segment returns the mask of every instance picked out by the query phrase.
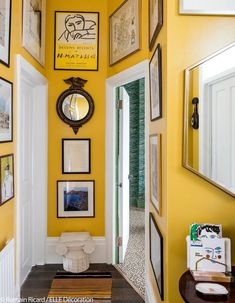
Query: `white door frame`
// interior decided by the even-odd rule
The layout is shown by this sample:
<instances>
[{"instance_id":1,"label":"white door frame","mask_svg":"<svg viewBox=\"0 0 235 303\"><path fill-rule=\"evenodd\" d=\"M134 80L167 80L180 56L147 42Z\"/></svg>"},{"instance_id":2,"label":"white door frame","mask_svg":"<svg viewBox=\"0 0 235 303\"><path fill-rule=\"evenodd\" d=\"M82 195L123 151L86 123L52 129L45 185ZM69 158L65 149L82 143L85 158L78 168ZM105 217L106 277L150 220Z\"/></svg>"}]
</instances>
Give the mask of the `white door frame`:
<instances>
[{"instance_id":1,"label":"white door frame","mask_svg":"<svg viewBox=\"0 0 235 303\"><path fill-rule=\"evenodd\" d=\"M113 264L115 263L114 257L115 255L115 250L116 240L114 236L114 225L115 219L114 206L116 186L115 181L115 117L116 105L115 101L116 95L115 88L142 78L145 78L145 174L146 202L148 201L148 160L149 116L149 60L146 60L130 68L111 77L106 80L106 166L105 173L106 171L105 182L105 231L107 247L107 262ZM147 237L148 215L148 203L146 203L145 211L146 235L145 240L146 248L148 241Z\"/></svg>"},{"instance_id":2,"label":"white door frame","mask_svg":"<svg viewBox=\"0 0 235 303\"><path fill-rule=\"evenodd\" d=\"M20 207L21 206L20 195L21 189L19 185L20 184L21 172L19 172L21 147L20 140L22 116L21 92L22 88L21 84L22 80L26 81L29 85L33 87L34 93L34 102L32 118L34 124L33 131L33 156L37 161L33 160L34 169L33 180L33 194L32 221L37 228L33 228L32 233L32 266L45 264L46 254L47 221L47 180L48 162L47 160L48 146L48 84L47 79L20 55L16 55L16 62L17 68L16 75L17 89L16 93L17 109L17 156L16 161L17 165L16 172L16 190L17 194L16 203L16 280L16 286L18 294L19 295L21 284L20 278L21 244ZM43 143L43 153L39 153L42 149L42 141Z\"/></svg>"}]
</instances>

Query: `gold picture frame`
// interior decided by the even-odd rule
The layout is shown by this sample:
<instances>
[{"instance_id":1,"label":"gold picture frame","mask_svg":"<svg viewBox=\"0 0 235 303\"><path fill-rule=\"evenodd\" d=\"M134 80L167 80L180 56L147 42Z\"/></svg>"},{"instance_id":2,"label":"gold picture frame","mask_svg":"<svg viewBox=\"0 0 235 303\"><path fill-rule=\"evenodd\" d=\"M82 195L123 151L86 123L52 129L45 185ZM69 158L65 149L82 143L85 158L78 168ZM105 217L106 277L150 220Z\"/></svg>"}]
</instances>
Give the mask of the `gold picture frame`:
<instances>
[{"instance_id":1,"label":"gold picture frame","mask_svg":"<svg viewBox=\"0 0 235 303\"><path fill-rule=\"evenodd\" d=\"M0 157L0 206L11 200L14 196L14 155L12 154L8 154Z\"/></svg>"},{"instance_id":2,"label":"gold picture frame","mask_svg":"<svg viewBox=\"0 0 235 303\"><path fill-rule=\"evenodd\" d=\"M140 49L140 0L126 0L119 6L109 18L110 38L110 66L117 63L132 54L136 52Z\"/></svg>"},{"instance_id":3,"label":"gold picture frame","mask_svg":"<svg viewBox=\"0 0 235 303\"><path fill-rule=\"evenodd\" d=\"M162 203L162 164L161 143L161 134L155 134L150 136L149 143L149 147L150 175L150 200L152 204L158 213L160 215L161 215Z\"/></svg>"}]
</instances>

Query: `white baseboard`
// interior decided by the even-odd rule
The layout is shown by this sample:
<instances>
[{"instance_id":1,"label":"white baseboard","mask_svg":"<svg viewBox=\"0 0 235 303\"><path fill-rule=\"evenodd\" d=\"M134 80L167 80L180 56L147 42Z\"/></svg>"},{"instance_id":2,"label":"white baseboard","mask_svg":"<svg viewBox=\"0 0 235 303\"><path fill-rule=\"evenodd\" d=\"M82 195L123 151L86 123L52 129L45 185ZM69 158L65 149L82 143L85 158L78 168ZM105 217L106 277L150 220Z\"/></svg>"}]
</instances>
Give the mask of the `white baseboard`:
<instances>
[{"instance_id":1,"label":"white baseboard","mask_svg":"<svg viewBox=\"0 0 235 303\"><path fill-rule=\"evenodd\" d=\"M147 277L146 281L146 285L145 300L146 303L159 303L154 294L154 291L151 284L149 279Z\"/></svg>"},{"instance_id":2,"label":"white baseboard","mask_svg":"<svg viewBox=\"0 0 235 303\"><path fill-rule=\"evenodd\" d=\"M95 242L95 250L90 256L90 263L107 263L107 245L105 237L92 237ZM56 252L55 248L58 242L59 237L48 237L46 243L46 263L49 264L62 264L62 257L58 256Z\"/></svg>"}]
</instances>

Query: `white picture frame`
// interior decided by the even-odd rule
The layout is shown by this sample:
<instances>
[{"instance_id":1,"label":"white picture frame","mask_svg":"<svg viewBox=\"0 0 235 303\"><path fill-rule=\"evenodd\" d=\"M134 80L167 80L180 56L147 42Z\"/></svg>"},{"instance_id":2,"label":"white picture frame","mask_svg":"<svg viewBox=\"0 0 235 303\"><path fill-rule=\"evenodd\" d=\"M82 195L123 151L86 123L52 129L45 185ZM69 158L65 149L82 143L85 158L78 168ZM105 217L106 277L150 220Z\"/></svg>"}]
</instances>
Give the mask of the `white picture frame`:
<instances>
[{"instance_id":1,"label":"white picture frame","mask_svg":"<svg viewBox=\"0 0 235 303\"><path fill-rule=\"evenodd\" d=\"M78 218L82 217L86 218L95 217L95 181L93 180L86 181L82 180L58 180L57 183L57 218Z\"/></svg>"},{"instance_id":2,"label":"white picture frame","mask_svg":"<svg viewBox=\"0 0 235 303\"><path fill-rule=\"evenodd\" d=\"M33 58L37 60L43 67L45 63L45 24L46 0L23 0L23 39L22 43L24 48L31 54Z\"/></svg>"},{"instance_id":3,"label":"white picture frame","mask_svg":"<svg viewBox=\"0 0 235 303\"><path fill-rule=\"evenodd\" d=\"M184 14L209 15L235 15L235 1L233 0L183 0L179 0L179 12L180 14Z\"/></svg>"},{"instance_id":4,"label":"white picture frame","mask_svg":"<svg viewBox=\"0 0 235 303\"><path fill-rule=\"evenodd\" d=\"M0 13L1 11L0 18L0 62L8 67L10 66L10 50L11 30L11 0L1 0L0 3Z\"/></svg>"},{"instance_id":5,"label":"white picture frame","mask_svg":"<svg viewBox=\"0 0 235 303\"><path fill-rule=\"evenodd\" d=\"M89 139L62 139L62 173L65 174L90 174L91 172L91 140Z\"/></svg>"}]
</instances>

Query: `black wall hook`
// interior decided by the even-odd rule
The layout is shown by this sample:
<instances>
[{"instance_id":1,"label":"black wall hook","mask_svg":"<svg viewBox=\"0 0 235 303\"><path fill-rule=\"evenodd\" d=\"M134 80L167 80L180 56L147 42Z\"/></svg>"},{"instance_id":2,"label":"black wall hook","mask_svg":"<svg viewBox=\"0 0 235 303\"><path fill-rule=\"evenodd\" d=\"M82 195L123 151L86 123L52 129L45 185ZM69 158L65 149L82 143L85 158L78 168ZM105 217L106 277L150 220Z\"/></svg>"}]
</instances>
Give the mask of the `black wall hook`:
<instances>
[{"instance_id":1,"label":"black wall hook","mask_svg":"<svg viewBox=\"0 0 235 303\"><path fill-rule=\"evenodd\" d=\"M198 108L199 100L196 96L194 99L193 97L192 103L194 107L194 111L191 119L191 125L193 128L194 129L199 129L199 117Z\"/></svg>"}]
</instances>

